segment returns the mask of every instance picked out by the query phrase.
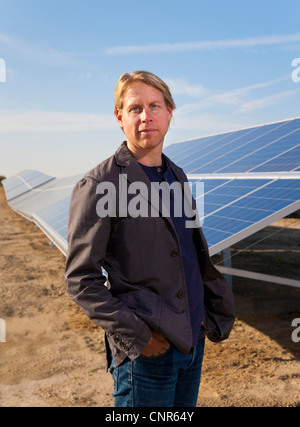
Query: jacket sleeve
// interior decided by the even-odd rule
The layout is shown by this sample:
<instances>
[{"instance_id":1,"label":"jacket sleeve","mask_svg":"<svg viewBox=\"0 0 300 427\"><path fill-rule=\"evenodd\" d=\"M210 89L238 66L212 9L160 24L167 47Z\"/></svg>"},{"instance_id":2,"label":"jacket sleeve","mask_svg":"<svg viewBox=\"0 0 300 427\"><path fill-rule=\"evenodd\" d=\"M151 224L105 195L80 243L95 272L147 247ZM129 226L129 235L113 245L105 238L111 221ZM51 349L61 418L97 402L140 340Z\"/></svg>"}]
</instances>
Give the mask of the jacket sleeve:
<instances>
[{"instance_id":1,"label":"jacket sleeve","mask_svg":"<svg viewBox=\"0 0 300 427\"><path fill-rule=\"evenodd\" d=\"M201 228L198 233L196 235L197 243L202 255L199 260L203 279L204 289L204 315L203 320L205 332L208 339L213 342L219 342L228 338L235 322L235 311L234 296L231 288L222 274L216 268L212 263L209 254L207 243Z\"/></svg>"},{"instance_id":2,"label":"jacket sleeve","mask_svg":"<svg viewBox=\"0 0 300 427\"><path fill-rule=\"evenodd\" d=\"M99 197L96 193L98 181L90 177L86 177L77 183L73 191L70 204L68 230L68 250L65 273L67 292L69 296L84 312L93 322L102 327L118 348L133 360L137 358L152 336L152 332L148 325L123 303L117 298L113 296L105 284L106 278L103 273L102 269L111 230L111 217L100 218L97 214L96 208Z\"/></svg>"}]
</instances>

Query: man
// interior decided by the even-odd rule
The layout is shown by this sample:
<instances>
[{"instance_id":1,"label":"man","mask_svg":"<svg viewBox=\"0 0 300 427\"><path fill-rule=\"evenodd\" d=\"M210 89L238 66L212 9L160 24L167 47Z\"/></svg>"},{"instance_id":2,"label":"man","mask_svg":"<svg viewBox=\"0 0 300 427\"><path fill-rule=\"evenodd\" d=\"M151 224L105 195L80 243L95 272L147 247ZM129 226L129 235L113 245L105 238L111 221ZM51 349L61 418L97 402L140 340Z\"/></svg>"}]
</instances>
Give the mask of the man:
<instances>
[{"instance_id":1,"label":"man","mask_svg":"<svg viewBox=\"0 0 300 427\"><path fill-rule=\"evenodd\" d=\"M180 194L185 192L187 179L183 171L162 154L164 139L169 127L175 105L168 86L158 77L148 72L139 71L121 76L115 91L115 116L127 139L114 155L100 164L86 175L74 188L70 206L68 241L69 246L66 267L66 280L68 294L94 322L103 328L106 334L108 367L114 378L115 406L156 407L196 407L200 382L205 336L214 341L220 341L228 337L234 321L234 305L231 289L223 277L214 267L210 261L206 242L200 227L187 227L187 220L191 218L193 210L182 209L178 216L178 207L186 204L185 194L181 199ZM169 191L168 196L150 198L162 183L179 191ZM107 281L103 273L102 268L107 272Z\"/></svg>"}]
</instances>

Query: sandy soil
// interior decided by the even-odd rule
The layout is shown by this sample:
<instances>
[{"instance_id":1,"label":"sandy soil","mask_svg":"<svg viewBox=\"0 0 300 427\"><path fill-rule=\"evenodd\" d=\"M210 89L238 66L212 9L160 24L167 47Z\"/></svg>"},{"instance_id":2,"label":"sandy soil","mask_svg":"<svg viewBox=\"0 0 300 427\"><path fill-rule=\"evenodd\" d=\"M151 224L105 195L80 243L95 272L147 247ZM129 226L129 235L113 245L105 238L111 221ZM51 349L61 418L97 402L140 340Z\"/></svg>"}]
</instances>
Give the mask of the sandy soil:
<instances>
[{"instance_id":1,"label":"sandy soil","mask_svg":"<svg viewBox=\"0 0 300 427\"><path fill-rule=\"evenodd\" d=\"M111 376L105 370L105 354L102 329L94 326L66 296L63 273L65 258L56 248L51 248L47 239L42 232L10 210L6 203L3 189L0 187L0 317L6 321L6 343L0 343L0 406L5 407L71 407L76 406L113 407ZM292 330L291 323L294 318L300 318L300 289L234 278L233 286L236 300L237 318L232 334L226 342L216 345L207 341L198 406L300 406L300 343L294 343L291 338ZM276 234L239 255L238 248L252 246L253 238L233 247L233 267L246 268L270 274L280 274L299 280L300 252L300 220L286 219L261 232L255 238L264 238L268 232ZM290 225L289 229L276 233L282 225Z\"/></svg>"}]
</instances>

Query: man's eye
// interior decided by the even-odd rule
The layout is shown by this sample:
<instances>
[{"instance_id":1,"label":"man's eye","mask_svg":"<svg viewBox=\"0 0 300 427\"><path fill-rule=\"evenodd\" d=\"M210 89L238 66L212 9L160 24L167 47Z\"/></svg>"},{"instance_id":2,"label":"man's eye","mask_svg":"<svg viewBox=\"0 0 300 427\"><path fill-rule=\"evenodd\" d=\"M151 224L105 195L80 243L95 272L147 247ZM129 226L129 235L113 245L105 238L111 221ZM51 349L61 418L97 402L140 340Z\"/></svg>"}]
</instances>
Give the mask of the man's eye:
<instances>
[{"instance_id":1,"label":"man's eye","mask_svg":"<svg viewBox=\"0 0 300 427\"><path fill-rule=\"evenodd\" d=\"M140 108L136 106L137 107L132 107L130 111L135 112L139 112L140 110Z\"/></svg>"}]
</instances>

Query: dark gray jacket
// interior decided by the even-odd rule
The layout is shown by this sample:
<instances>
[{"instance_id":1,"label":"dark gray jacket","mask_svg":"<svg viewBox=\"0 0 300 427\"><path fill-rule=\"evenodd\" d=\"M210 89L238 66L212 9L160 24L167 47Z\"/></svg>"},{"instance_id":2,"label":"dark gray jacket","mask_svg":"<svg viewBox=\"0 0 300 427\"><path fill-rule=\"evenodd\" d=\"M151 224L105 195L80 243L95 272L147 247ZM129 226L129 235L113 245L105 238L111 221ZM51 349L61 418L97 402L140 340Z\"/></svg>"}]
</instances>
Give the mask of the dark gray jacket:
<instances>
[{"instance_id":1,"label":"dark gray jacket","mask_svg":"<svg viewBox=\"0 0 300 427\"><path fill-rule=\"evenodd\" d=\"M96 324L104 329L117 367L128 356L132 361L138 357L151 338L153 329L157 330L183 353L187 355L191 348L192 336L186 286L178 239L170 217L139 217L119 216L118 196L115 208L117 215L100 218L97 213L97 204L101 196L96 192L99 182L111 182L119 191L119 174L126 174L129 184L137 181L146 183L150 193L150 181L130 152L124 142L114 155L100 164L77 183L73 191L70 207L68 233L68 252L66 266L66 281L68 294ZM201 228L194 228L194 235L204 286L204 327L207 338L215 342L226 339L231 331L235 317L233 295L230 287L221 274L211 263L206 242ZM183 184L187 179L182 169L167 159L177 179ZM108 281L103 273L102 268L108 273Z\"/></svg>"}]
</instances>

